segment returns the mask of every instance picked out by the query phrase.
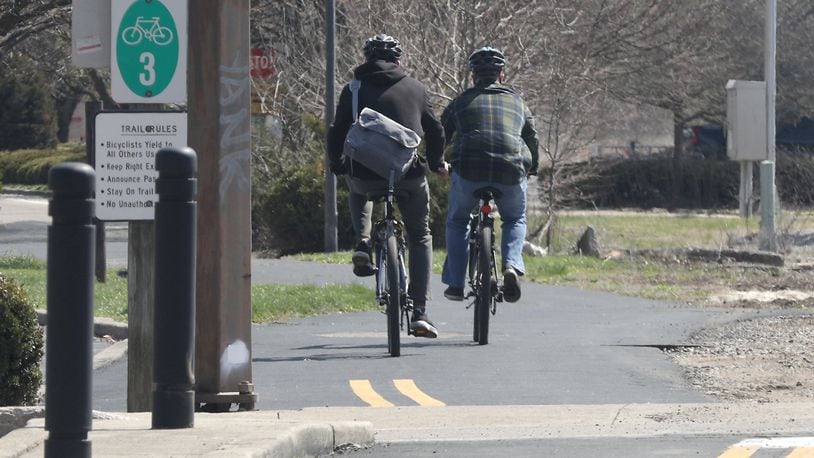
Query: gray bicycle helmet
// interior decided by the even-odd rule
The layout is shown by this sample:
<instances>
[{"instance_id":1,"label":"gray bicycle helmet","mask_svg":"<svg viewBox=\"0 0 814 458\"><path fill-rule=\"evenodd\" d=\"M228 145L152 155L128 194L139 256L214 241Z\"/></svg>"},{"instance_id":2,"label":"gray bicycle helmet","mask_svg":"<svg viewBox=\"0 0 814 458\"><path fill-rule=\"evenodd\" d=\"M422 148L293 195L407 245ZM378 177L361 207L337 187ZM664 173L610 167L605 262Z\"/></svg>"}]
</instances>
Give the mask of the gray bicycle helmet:
<instances>
[{"instance_id":1,"label":"gray bicycle helmet","mask_svg":"<svg viewBox=\"0 0 814 458\"><path fill-rule=\"evenodd\" d=\"M403 52L399 41L394 37L384 34L378 34L367 39L364 44L363 51L365 58L369 60L379 59L392 62L399 59Z\"/></svg>"},{"instance_id":2,"label":"gray bicycle helmet","mask_svg":"<svg viewBox=\"0 0 814 458\"><path fill-rule=\"evenodd\" d=\"M483 47L474 51L469 57L469 62L470 70L474 73L498 73L504 69L507 62L503 53L498 49L490 47Z\"/></svg>"}]
</instances>

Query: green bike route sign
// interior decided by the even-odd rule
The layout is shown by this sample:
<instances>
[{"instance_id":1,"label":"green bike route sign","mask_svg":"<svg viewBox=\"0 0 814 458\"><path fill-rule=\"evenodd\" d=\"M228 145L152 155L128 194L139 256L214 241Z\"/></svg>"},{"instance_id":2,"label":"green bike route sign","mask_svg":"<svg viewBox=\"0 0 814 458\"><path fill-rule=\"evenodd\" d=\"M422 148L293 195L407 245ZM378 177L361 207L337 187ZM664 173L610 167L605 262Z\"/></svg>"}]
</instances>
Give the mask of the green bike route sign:
<instances>
[{"instance_id":1,"label":"green bike route sign","mask_svg":"<svg viewBox=\"0 0 814 458\"><path fill-rule=\"evenodd\" d=\"M187 17L187 0L111 0L111 94L114 100L121 103L186 103Z\"/></svg>"}]
</instances>

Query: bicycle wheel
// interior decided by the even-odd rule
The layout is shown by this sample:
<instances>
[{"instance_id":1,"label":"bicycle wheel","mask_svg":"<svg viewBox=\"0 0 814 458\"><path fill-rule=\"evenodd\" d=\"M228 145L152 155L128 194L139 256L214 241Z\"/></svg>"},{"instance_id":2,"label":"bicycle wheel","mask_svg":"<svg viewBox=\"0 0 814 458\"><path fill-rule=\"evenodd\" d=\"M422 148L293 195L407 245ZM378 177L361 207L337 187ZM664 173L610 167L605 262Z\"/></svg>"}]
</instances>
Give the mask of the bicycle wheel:
<instances>
[{"instance_id":1,"label":"bicycle wheel","mask_svg":"<svg viewBox=\"0 0 814 458\"><path fill-rule=\"evenodd\" d=\"M123 42L129 45L135 45L141 42L143 37L143 33L137 26L131 26L124 29L121 36Z\"/></svg>"},{"instance_id":2,"label":"bicycle wheel","mask_svg":"<svg viewBox=\"0 0 814 458\"><path fill-rule=\"evenodd\" d=\"M396 237L391 230L389 231L386 241L386 256L385 260L386 268L386 286L388 294L387 315L388 348L391 356L396 357L400 356L400 330L399 322L401 309L400 304L401 293L400 288L399 268L398 249Z\"/></svg>"},{"instance_id":3,"label":"bicycle wheel","mask_svg":"<svg viewBox=\"0 0 814 458\"><path fill-rule=\"evenodd\" d=\"M172 42L173 38L173 34L172 30L168 27L159 26L153 33L153 41L156 45L163 46L168 44Z\"/></svg>"},{"instance_id":4,"label":"bicycle wheel","mask_svg":"<svg viewBox=\"0 0 814 458\"><path fill-rule=\"evenodd\" d=\"M478 310L477 306L478 298L477 294L479 282L479 252L480 250L477 244L472 244L469 251L468 268L468 276L469 284L475 288L475 301L473 327L473 341L478 342L480 329Z\"/></svg>"},{"instance_id":5,"label":"bicycle wheel","mask_svg":"<svg viewBox=\"0 0 814 458\"><path fill-rule=\"evenodd\" d=\"M488 344L489 319L492 297L492 276L491 249L492 229L484 225L481 230L479 241L480 245L478 264L479 285L475 305L475 320L477 324L477 340L480 345L484 345Z\"/></svg>"}]
</instances>

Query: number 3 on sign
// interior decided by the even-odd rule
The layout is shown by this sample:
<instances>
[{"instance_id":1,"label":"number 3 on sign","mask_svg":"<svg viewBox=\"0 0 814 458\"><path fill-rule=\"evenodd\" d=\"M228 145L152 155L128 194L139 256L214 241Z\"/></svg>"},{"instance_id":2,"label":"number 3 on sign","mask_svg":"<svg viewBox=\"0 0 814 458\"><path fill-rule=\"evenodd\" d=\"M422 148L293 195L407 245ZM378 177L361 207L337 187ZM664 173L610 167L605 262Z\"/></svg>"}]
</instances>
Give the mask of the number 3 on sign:
<instances>
[{"instance_id":1,"label":"number 3 on sign","mask_svg":"<svg viewBox=\"0 0 814 458\"><path fill-rule=\"evenodd\" d=\"M139 73L139 82L144 86L152 86L155 82L155 57L152 53L148 52L142 52L139 58L139 62L143 65L143 71Z\"/></svg>"}]
</instances>

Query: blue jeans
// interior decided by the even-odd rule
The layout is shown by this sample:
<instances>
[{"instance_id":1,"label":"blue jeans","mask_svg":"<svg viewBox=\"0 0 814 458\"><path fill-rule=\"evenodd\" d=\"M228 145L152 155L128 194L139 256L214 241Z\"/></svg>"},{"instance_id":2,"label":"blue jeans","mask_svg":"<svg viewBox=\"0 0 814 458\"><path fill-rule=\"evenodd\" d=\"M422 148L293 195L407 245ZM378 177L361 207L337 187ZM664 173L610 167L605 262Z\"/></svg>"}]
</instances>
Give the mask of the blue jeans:
<instances>
[{"instance_id":1,"label":"blue jeans","mask_svg":"<svg viewBox=\"0 0 814 458\"><path fill-rule=\"evenodd\" d=\"M522 254L526 233L526 201L527 181L525 177L520 183L513 185L505 185L483 181L471 181L460 177L457 173L452 173L451 180L446 227L446 242L447 252L442 275L442 282L450 286L462 288L465 284L468 255L468 225L471 213L479 201L473 194L476 189L487 186L491 186L501 191L502 196L495 199L502 223L501 250L501 266L504 270L508 266L512 266L521 276L525 271Z\"/></svg>"}]
</instances>

